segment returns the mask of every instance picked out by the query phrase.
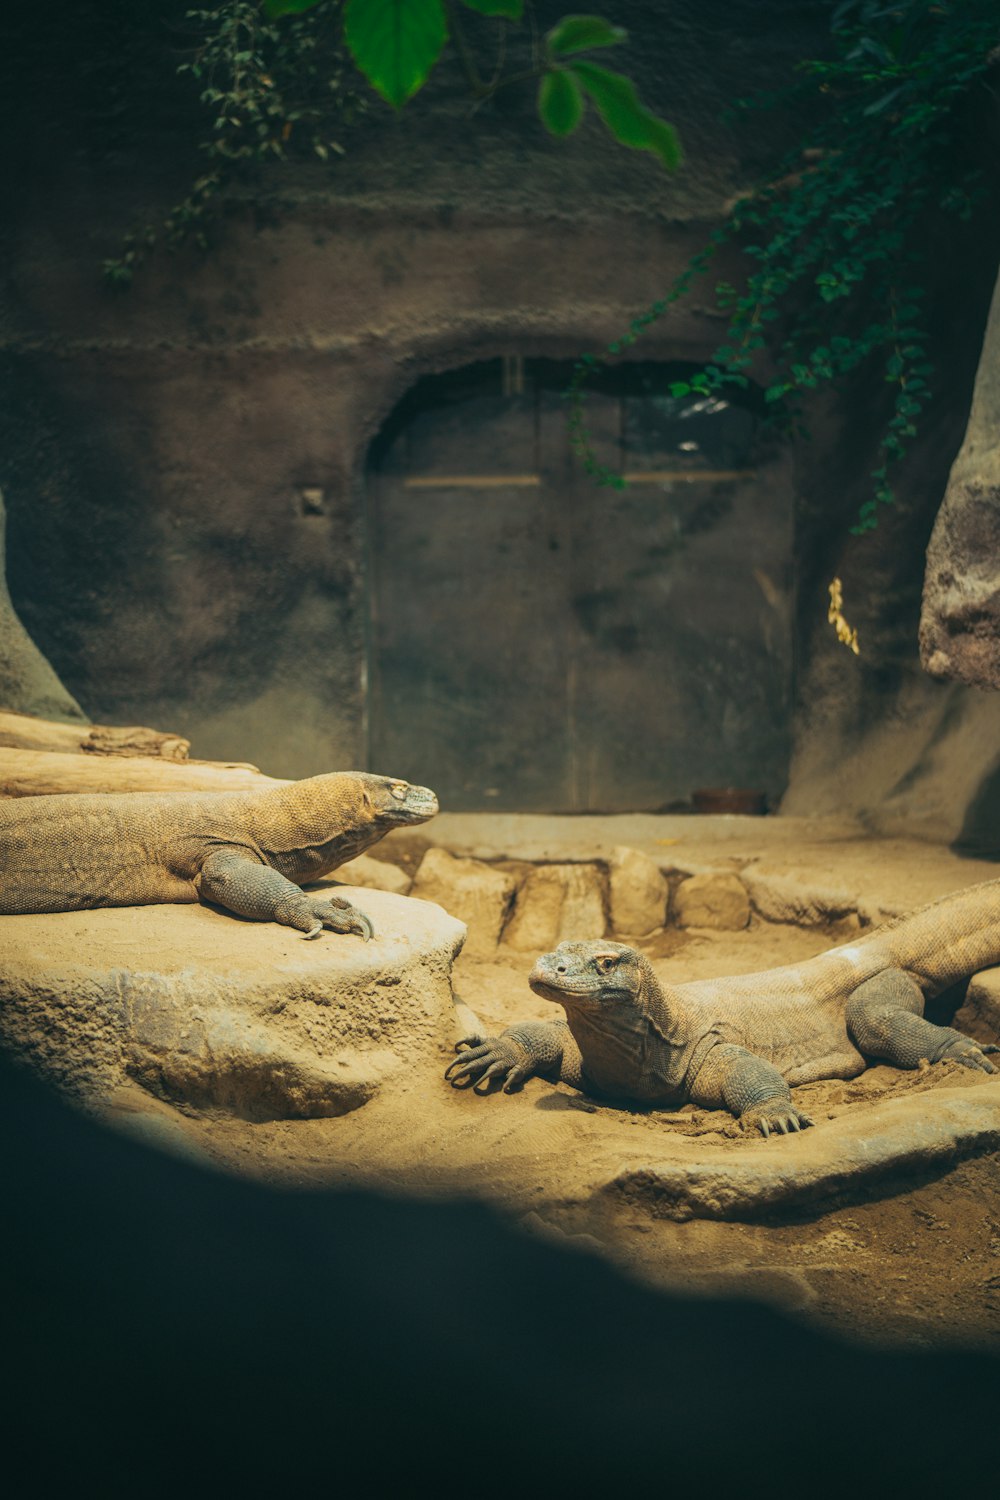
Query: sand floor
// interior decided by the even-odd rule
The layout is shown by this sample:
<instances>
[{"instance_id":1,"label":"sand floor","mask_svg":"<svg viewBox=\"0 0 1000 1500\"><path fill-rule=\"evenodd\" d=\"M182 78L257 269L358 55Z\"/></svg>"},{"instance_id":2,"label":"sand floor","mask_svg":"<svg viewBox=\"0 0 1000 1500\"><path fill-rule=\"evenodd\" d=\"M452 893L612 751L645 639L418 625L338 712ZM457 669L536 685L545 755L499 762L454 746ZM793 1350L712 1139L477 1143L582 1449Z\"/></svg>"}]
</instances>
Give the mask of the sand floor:
<instances>
[{"instance_id":1,"label":"sand floor","mask_svg":"<svg viewBox=\"0 0 1000 1500\"><path fill-rule=\"evenodd\" d=\"M843 1120L864 1121L878 1105L897 1099L930 1116L985 1080L953 1065L907 1074L876 1066L854 1081L809 1085L800 1093L817 1126L800 1137L751 1143L732 1137L725 1115L695 1110L642 1112L598 1106L567 1087L533 1079L515 1096L449 1089L440 1076L411 1077L351 1114L334 1119L256 1123L182 1113L128 1086L111 1113L119 1122L160 1120L165 1138L183 1143L213 1167L298 1188L362 1184L390 1194L484 1198L531 1232L610 1258L632 1275L651 1283L696 1294L736 1294L763 1299L845 1336L896 1346L1000 1348L1000 1153L984 1152L881 1178L874 1186L732 1222L667 1217L655 1191L645 1191L634 1169L680 1149L712 1153L787 1152L790 1172ZM797 838L777 820L737 819L721 838L688 825L678 838L653 819L655 838L677 843L679 867L754 869L847 892L876 909L907 909L958 886L995 876L996 868L923 844L869 839L853 828ZM646 949L662 973L677 981L767 968L809 957L839 940L835 926L804 927L757 918L741 933L665 930ZM594 857L594 842L642 842L582 825L616 820L551 820L542 855L536 829L514 836L495 820L452 819L467 829L429 827L450 848L497 858ZM525 981L532 957L501 948L494 961L459 958L455 990L491 1030L518 1018L551 1018L551 1007L531 994ZM627 1190L608 1189L617 1166L630 1169ZM406 863L406 850L386 843L384 853Z\"/></svg>"}]
</instances>

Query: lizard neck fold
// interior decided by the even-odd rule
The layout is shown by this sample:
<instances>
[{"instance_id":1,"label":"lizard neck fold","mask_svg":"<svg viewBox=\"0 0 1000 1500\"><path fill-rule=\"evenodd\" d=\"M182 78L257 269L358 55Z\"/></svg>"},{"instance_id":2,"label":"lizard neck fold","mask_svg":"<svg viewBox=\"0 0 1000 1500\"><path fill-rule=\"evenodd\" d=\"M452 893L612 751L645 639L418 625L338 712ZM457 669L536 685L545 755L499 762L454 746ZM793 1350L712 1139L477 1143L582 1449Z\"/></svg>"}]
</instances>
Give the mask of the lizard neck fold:
<instances>
[{"instance_id":1,"label":"lizard neck fold","mask_svg":"<svg viewBox=\"0 0 1000 1500\"><path fill-rule=\"evenodd\" d=\"M270 863L291 879L301 882L322 876L371 847L394 827L424 822L438 811L437 799L429 789L369 773L343 772L312 777L248 799L246 817L248 829Z\"/></svg>"},{"instance_id":2,"label":"lizard neck fold","mask_svg":"<svg viewBox=\"0 0 1000 1500\"><path fill-rule=\"evenodd\" d=\"M685 1022L683 1008L672 1002L673 992L662 989L646 959L639 959L640 982L637 992L628 995L608 989L595 1007L566 1004L567 1023L580 1050L585 1077L603 1094L661 1104L680 1102L686 1097L683 1086L694 1041Z\"/></svg>"}]
</instances>

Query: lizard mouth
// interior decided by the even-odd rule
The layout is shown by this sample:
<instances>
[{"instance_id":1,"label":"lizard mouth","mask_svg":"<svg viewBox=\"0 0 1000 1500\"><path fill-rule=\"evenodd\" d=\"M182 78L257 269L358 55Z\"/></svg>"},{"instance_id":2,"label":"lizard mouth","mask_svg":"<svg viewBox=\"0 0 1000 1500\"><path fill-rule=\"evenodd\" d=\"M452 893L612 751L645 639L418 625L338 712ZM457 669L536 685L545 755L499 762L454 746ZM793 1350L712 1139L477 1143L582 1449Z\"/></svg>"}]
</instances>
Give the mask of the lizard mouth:
<instances>
[{"instance_id":1,"label":"lizard mouth","mask_svg":"<svg viewBox=\"0 0 1000 1500\"><path fill-rule=\"evenodd\" d=\"M436 794L429 788L410 785L407 790L405 798L394 811L400 820L406 822L423 822L433 817L439 812L439 804Z\"/></svg>"},{"instance_id":2,"label":"lizard mouth","mask_svg":"<svg viewBox=\"0 0 1000 1500\"><path fill-rule=\"evenodd\" d=\"M542 970L536 965L529 976L529 985L533 992L550 1001L561 1004L581 1004L585 1006L598 1006L599 1000L591 988L585 985L579 987L567 984L561 976L557 982L547 970Z\"/></svg>"}]
</instances>

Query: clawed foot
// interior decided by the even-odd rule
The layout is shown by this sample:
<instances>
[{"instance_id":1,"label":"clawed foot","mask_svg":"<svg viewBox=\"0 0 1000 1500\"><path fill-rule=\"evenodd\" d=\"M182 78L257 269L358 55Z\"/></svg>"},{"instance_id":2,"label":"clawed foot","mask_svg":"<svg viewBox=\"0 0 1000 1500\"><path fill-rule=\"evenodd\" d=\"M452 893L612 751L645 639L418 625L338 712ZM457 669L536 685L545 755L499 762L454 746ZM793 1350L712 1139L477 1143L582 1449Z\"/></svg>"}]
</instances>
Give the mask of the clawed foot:
<instances>
[{"instance_id":1,"label":"clawed foot","mask_svg":"<svg viewBox=\"0 0 1000 1500\"><path fill-rule=\"evenodd\" d=\"M798 1132L814 1124L812 1119L798 1110L788 1101L781 1099L772 1099L744 1110L739 1117L738 1124L744 1133L759 1130L766 1139L772 1133L786 1134Z\"/></svg>"},{"instance_id":2,"label":"clawed foot","mask_svg":"<svg viewBox=\"0 0 1000 1500\"><path fill-rule=\"evenodd\" d=\"M325 927L339 933L360 935L365 942L374 937L374 928L369 918L343 898L334 896L326 900L311 900L310 907L315 924L303 933L307 940L317 938Z\"/></svg>"},{"instance_id":3,"label":"clawed foot","mask_svg":"<svg viewBox=\"0 0 1000 1500\"><path fill-rule=\"evenodd\" d=\"M991 1074L998 1072L997 1067L989 1061L985 1053L1000 1053L1000 1047L992 1044L980 1044L957 1032L951 1032L953 1039L939 1053L937 1061L949 1060L957 1062L965 1067Z\"/></svg>"},{"instance_id":4,"label":"clawed foot","mask_svg":"<svg viewBox=\"0 0 1000 1500\"><path fill-rule=\"evenodd\" d=\"M520 1087L533 1073L533 1066L524 1048L510 1038L500 1037L483 1039L469 1036L456 1043L457 1057L449 1065L444 1075L455 1088L471 1088L478 1093L489 1093L494 1079L503 1079L503 1091L509 1093Z\"/></svg>"}]
</instances>

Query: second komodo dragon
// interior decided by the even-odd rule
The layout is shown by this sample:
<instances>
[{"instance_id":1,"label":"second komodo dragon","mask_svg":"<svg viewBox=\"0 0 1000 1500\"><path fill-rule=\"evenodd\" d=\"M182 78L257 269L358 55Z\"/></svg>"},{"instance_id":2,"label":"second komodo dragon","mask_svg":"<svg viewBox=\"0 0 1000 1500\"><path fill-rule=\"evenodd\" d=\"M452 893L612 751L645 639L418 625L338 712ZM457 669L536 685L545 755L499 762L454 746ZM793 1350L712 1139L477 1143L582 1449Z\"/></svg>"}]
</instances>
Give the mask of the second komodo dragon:
<instances>
[{"instance_id":1,"label":"second komodo dragon","mask_svg":"<svg viewBox=\"0 0 1000 1500\"><path fill-rule=\"evenodd\" d=\"M101 907L195 902L200 898L248 918L288 925L313 939L325 928L373 937L370 919L340 896L323 899L304 893L300 884L320 878L374 844L395 826L425 822L439 811L434 792L401 780L366 773L346 772L321 775L260 792L150 793L50 795L0 801L0 915L73 911Z\"/></svg>"},{"instance_id":2,"label":"second komodo dragon","mask_svg":"<svg viewBox=\"0 0 1000 1500\"><path fill-rule=\"evenodd\" d=\"M868 935L801 963L737 977L661 985L647 960L633 948L603 940L565 943L539 958L528 980L534 992L565 1007L566 1021L517 1023L495 1038L468 1038L446 1073L455 1085L468 1086L503 1078L508 1093L534 1074L561 1079L598 1097L670 1107L686 1103L731 1110L744 1130L786 1133L813 1123L792 1102L789 1085L858 1076L871 1058L909 1069L947 1059L990 1074L997 1071L985 1054L1000 1050L923 1019L924 1001L975 972L1000 963L1000 879L954 893Z\"/></svg>"}]
</instances>

